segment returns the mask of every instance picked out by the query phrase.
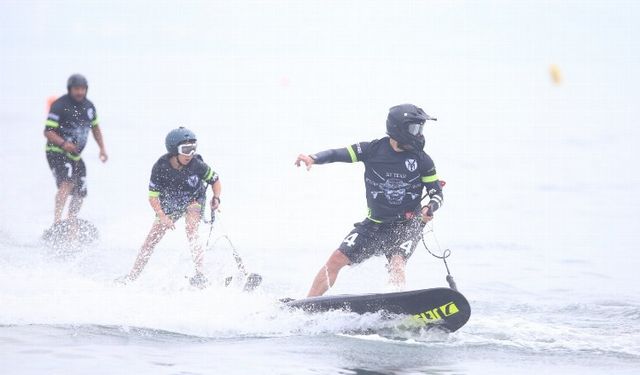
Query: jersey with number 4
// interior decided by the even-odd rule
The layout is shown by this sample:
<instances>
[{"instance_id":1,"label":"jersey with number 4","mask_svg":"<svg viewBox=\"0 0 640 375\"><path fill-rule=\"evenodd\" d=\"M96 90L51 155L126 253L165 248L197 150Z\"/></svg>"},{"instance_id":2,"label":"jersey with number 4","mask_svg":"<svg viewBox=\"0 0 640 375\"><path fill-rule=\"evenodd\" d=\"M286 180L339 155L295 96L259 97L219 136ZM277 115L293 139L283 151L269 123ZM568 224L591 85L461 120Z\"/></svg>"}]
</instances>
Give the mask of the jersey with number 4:
<instances>
[{"instance_id":1,"label":"jersey with number 4","mask_svg":"<svg viewBox=\"0 0 640 375\"><path fill-rule=\"evenodd\" d=\"M440 207L443 198L434 163L430 157L423 151L416 152L404 151L398 152L391 147L389 136L369 142L359 142L342 149L327 150L312 156L317 164L336 162L363 162L365 166L364 176L368 208L368 219L377 223L400 221L412 218L420 211L423 191L426 187L434 211Z\"/></svg>"}]
</instances>

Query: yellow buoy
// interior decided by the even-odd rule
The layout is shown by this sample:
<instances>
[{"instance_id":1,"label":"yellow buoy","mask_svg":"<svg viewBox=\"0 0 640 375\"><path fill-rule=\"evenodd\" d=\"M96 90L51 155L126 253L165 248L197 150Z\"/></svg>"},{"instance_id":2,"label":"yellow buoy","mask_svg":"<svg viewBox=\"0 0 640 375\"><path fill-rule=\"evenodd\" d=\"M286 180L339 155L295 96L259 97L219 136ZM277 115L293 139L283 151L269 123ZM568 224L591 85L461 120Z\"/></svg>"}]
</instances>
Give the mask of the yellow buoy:
<instances>
[{"instance_id":1,"label":"yellow buoy","mask_svg":"<svg viewBox=\"0 0 640 375\"><path fill-rule=\"evenodd\" d=\"M554 84L559 85L562 83L562 75L560 69L557 65L553 64L551 64L549 68L549 72L551 79Z\"/></svg>"}]
</instances>

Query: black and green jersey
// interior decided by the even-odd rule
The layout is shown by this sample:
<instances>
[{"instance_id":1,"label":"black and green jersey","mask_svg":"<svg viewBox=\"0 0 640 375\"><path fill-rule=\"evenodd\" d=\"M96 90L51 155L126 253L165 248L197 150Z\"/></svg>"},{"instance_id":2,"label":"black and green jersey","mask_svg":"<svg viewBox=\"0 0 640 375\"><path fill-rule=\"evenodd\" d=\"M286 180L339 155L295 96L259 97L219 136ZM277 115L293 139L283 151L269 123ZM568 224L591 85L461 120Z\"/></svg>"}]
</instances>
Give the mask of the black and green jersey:
<instances>
[{"instance_id":1,"label":"black and green jersey","mask_svg":"<svg viewBox=\"0 0 640 375\"><path fill-rule=\"evenodd\" d=\"M188 164L179 170L172 167L170 163L171 154L165 154L153 165L149 186L149 197L159 197L164 213L168 214L185 209L187 205L194 201L200 201L206 195L205 182L213 185L220 177L205 163L200 155L196 154Z\"/></svg>"},{"instance_id":2,"label":"black and green jersey","mask_svg":"<svg viewBox=\"0 0 640 375\"><path fill-rule=\"evenodd\" d=\"M442 191L433 161L424 151L416 152L397 152L391 146L389 137L378 140L357 143L344 148L324 151L311 156L317 164L336 162L363 162L365 166L364 176L368 208L368 218L376 223L400 221L416 216L421 207L421 200L424 189L428 192L433 212L442 205L443 197Z\"/></svg>"},{"instance_id":3,"label":"black and green jersey","mask_svg":"<svg viewBox=\"0 0 640 375\"><path fill-rule=\"evenodd\" d=\"M98 125L98 119L95 107L91 101L85 99L81 102L75 101L69 94L65 94L52 103L45 125L45 129L49 131L54 131L68 142L74 143L78 150L78 154L73 154L65 152L62 148L49 142L46 144L46 151L65 153L71 158L75 160L80 159L79 155L86 145L88 138L89 130Z\"/></svg>"}]
</instances>

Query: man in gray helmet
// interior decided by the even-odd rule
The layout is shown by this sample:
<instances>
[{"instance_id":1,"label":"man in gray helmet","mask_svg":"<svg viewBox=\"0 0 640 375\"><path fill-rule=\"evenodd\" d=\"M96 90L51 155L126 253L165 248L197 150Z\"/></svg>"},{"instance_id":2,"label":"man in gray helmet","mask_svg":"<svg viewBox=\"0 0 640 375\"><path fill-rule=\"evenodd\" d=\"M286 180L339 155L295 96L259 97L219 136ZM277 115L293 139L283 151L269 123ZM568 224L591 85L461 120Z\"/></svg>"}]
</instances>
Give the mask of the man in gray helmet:
<instances>
[{"instance_id":1,"label":"man in gray helmet","mask_svg":"<svg viewBox=\"0 0 640 375\"><path fill-rule=\"evenodd\" d=\"M195 276L190 279L192 285L202 287L208 282L203 274L203 259L204 253L198 237L198 226L202 218L202 208L205 202L207 185L211 186L213 193L211 204L212 210L218 209L220 203L221 185L218 175L205 163L200 155L196 153L197 141L196 135L187 128L180 127L169 132L165 139L166 153L153 165L149 186L149 202L155 213L156 218L148 235L140 250L132 268L129 274L117 281L125 283L135 280L143 270L152 254L155 247L163 237L167 230L176 228L173 223L185 215L187 237L191 249L192 257L195 267Z\"/></svg>"},{"instance_id":2,"label":"man in gray helmet","mask_svg":"<svg viewBox=\"0 0 640 375\"><path fill-rule=\"evenodd\" d=\"M303 162L309 170L312 165L339 162L363 162L365 166L364 176L368 209L368 215L363 221L354 225L355 227L344 239L317 274L308 293L309 297L322 295L333 285L341 268L347 265L357 264L375 255L385 255L387 259L390 282L397 287L402 286L405 280L404 270L406 262L415 250L425 223L431 220L435 211L441 206L443 199L441 187L433 161L424 151L425 141L423 129L426 120L437 120L429 116L420 108L410 103L391 107L387 119L387 137L369 142L360 142L344 148L332 149L309 155L300 154L295 163L299 167ZM421 205L422 195L425 190L430 199L426 205Z\"/></svg>"},{"instance_id":3,"label":"man in gray helmet","mask_svg":"<svg viewBox=\"0 0 640 375\"><path fill-rule=\"evenodd\" d=\"M70 195L72 197L68 209L68 218L71 222L76 219L87 191L85 182L86 174L85 164L80 155L87 143L90 129L99 147L99 157L102 162L106 162L108 158L104 144L95 107L92 102L87 99L88 83L86 78L79 74L74 74L67 80L67 93L52 103L45 125L44 134L47 140L46 147L46 158L55 178L58 189L55 199L54 224L61 222L64 208Z\"/></svg>"}]
</instances>

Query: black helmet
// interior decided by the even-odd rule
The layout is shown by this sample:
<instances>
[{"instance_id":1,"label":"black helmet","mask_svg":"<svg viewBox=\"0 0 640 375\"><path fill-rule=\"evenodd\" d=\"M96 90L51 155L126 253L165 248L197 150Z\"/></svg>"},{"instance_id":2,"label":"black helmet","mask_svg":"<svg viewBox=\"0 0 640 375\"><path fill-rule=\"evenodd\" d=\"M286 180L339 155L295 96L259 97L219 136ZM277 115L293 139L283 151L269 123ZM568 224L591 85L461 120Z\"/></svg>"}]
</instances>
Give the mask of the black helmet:
<instances>
[{"instance_id":1,"label":"black helmet","mask_svg":"<svg viewBox=\"0 0 640 375\"><path fill-rule=\"evenodd\" d=\"M82 75L77 73L72 75L68 78L67 85L67 89L70 90L72 86L73 87L80 86L84 87L88 89L88 83L87 78Z\"/></svg>"},{"instance_id":2,"label":"black helmet","mask_svg":"<svg viewBox=\"0 0 640 375\"><path fill-rule=\"evenodd\" d=\"M171 154L178 154L178 146L182 143L186 141L190 141L194 142L197 141L196 135L188 129L184 127L180 127L173 130L168 133L165 140L165 144L167 151Z\"/></svg>"},{"instance_id":3,"label":"black helmet","mask_svg":"<svg viewBox=\"0 0 640 375\"><path fill-rule=\"evenodd\" d=\"M399 146L406 150L423 150L425 143L425 139L422 132L424 124L426 120L438 120L429 116L420 108L412 104L402 104L390 108L386 124L387 134L398 142Z\"/></svg>"}]
</instances>

